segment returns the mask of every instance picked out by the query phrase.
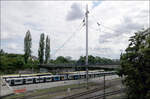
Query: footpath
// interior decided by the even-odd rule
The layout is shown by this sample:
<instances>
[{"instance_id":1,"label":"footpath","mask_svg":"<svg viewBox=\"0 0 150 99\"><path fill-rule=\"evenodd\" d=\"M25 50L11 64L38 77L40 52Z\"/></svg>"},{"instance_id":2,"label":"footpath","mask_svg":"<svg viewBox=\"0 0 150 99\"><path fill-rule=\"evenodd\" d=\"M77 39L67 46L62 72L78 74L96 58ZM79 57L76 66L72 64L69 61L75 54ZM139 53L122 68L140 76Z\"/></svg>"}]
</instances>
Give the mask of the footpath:
<instances>
[{"instance_id":1,"label":"footpath","mask_svg":"<svg viewBox=\"0 0 150 99\"><path fill-rule=\"evenodd\" d=\"M1 76L0 77L0 97L6 96L12 94L13 94L13 89L7 84L9 83L7 83L3 80Z\"/></svg>"}]
</instances>

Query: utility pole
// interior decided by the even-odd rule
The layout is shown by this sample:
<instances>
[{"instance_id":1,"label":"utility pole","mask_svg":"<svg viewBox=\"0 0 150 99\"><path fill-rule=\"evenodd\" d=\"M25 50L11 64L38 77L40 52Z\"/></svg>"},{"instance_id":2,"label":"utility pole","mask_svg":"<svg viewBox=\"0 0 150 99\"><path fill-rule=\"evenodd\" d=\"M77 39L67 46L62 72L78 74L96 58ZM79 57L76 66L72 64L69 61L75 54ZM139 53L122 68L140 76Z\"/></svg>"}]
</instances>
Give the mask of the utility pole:
<instances>
[{"instance_id":1,"label":"utility pole","mask_svg":"<svg viewBox=\"0 0 150 99\"><path fill-rule=\"evenodd\" d=\"M88 90L88 13L89 13L88 9L88 5L86 5L86 14L85 12L86 20L86 76L87 86L86 86Z\"/></svg>"},{"instance_id":2,"label":"utility pole","mask_svg":"<svg viewBox=\"0 0 150 99\"><path fill-rule=\"evenodd\" d=\"M104 75L104 98L102 99L106 99L105 94L105 73Z\"/></svg>"}]
</instances>

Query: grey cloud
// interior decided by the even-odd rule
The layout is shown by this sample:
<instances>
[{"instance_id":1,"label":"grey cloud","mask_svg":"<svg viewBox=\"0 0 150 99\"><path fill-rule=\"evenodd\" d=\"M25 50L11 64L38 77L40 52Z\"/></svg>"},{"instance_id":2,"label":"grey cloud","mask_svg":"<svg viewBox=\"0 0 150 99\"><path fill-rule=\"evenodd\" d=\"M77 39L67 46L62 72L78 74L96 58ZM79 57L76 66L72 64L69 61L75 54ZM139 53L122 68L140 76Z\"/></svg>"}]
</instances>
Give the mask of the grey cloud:
<instances>
[{"instance_id":1,"label":"grey cloud","mask_svg":"<svg viewBox=\"0 0 150 99\"><path fill-rule=\"evenodd\" d=\"M149 15L150 11L148 10L143 10L142 14L138 15L140 18L148 18L149 20Z\"/></svg>"},{"instance_id":2,"label":"grey cloud","mask_svg":"<svg viewBox=\"0 0 150 99\"><path fill-rule=\"evenodd\" d=\"M134 30L138 30L144 27L142 24L138 24L138 22L133 22L130 17L124 17L124 21L120 24L122 25L116 26L119 27L115 30L118 31L123 31L123 32L122 34L120 33L121 36L124 32L125 33L129 33L129 34Z\"/></svg>"},{"instance_id":3,"label":"grey cloud","mask_svg":"<svg viewBox=\"0 0 150 99\"><path fill-rule=\"evenodd\" d=\"M117 28L112 30L114 31L111 33L107 33L103 35L102 34L99 38L99 43L105 43L110 42L112 38L117 37L119 37L123 35L124 34L130 34L134 31L137 31L143 28L144 26L143 25L136 22L133 22L131 18L129 17L124 17L124 19L117 27L116 25Z\"/></svg>"},{"instance_id":4,"label":"grey cloud","mask_svg":"<svg viewBox=\"0 0 150 99\"><path fill-rule=\"evenodd\" d=\"M110 39L117 34L112 34L108 33L110 34L106 34L99 36L99 43L106 43L110 42Z\"/></svg>"},{"instance_id":5,"label":"grey cloud","mask_svg":"<svg viewBox=\"0 0 150 99\"><path fill-rule=\"evenodd\" d=\"M100 39L103 37L100 37L99 42L100 43L107 43L111 41L107 39L102 38L104 39Z\"/></svg>"},{"instance_id":6,"label":"grey cloud","mask_svg":"<svg viewBox=\"0 0 150 99\"><path fill-rule=\"evenodd\" d=\"M115 59L119 59L120 57L120 53L115 53L113 50L109 49L109 51L96 51L98 52L92 51L90 51L88 52L94 56L98 56L108 58Z\"/></svg>"},{"instance_id":7,"label":"grey cloud","mask_svg":"<svg viewBox=\"0 0 150 99\"><path fill-rule=\"evenodd\" d=\"M32 29L38 31L43 31L43 29L41 27L43 26L37 23L35 23L27 22L23 24L26 26L28 26Z\"/></svg>"},{"instance_id":8,"label":"grey cloud","mask_svg":"<svg viewBox=\"0 0 150 99\"><path fill-rule=\"evenodd\" d=\"M66 20L70 21L78 19L80 19L84 16L84 12L83 11L77 3L73 3L71 6L71 10L69 11L67 15Z\"/></svg>"},{"instance_id":9,"label":"grey cloud","mask_svg":"<svg viewBox=\"0 0 150 99\"><path fill-rule=\"evenodd\" d=\"M92 49L95 51L106 52L108 52L112 50L111 48L102 48L96 47Z\"/></svg>"}]
</instances>

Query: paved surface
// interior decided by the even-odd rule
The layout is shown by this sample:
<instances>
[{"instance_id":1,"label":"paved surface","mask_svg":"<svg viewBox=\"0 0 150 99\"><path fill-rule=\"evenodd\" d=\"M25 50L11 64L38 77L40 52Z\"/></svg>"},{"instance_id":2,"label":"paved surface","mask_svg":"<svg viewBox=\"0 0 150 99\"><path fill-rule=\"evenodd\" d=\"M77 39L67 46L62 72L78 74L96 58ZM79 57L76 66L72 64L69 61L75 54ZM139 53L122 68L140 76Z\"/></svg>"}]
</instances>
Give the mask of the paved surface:
<instances>
[{"instance_id":1,"label":"paved surface","mask_svg":"<svg viewBox=\"0 0 150 99\"><path fill-rule=\"evenodd\" d=\"M13 93L13 89L10 87L9 86L4 80L2 80L1 76L0 79L0 96L3 96L8 95Z\"/></svg>"}]
</instances>

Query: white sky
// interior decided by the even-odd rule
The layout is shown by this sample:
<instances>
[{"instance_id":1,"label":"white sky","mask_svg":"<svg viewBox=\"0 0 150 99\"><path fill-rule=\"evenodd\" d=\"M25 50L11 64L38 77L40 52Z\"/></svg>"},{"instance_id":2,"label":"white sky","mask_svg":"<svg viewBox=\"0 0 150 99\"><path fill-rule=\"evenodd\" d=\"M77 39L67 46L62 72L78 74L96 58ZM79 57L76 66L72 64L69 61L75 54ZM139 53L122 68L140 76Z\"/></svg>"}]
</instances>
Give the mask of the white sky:
<instances>
[{"instance_id":1,"label":"white sky","mask_svg":"<svg viewBox=\"0 0 150 99\"><path fill-rule=\"evenodd\" d=\"M24 53L23 49L24 47L24 38L27 30L30 30L32 37L32 55L38 56L37 54L38 50L40 34L45 32L45 35L49 35L51 43L51 58L54 58L58 56L70 56L74 59L78 59L81 56L85 55L85 26L80 30L82 24L83 17L85 16L85 12L86 4L88 4L89 10L89 55L111 58L120 58L120 50L124 50L128 45L128 41L129 37L133 35L135 31L142 30L140 29L149 27L149 12L150 14L149 5L149 1L76 1L78 2L72 1L1 1L1 48L5 51L11 53ZM97 22L100 23L100 26L97 25ZM60 49L57 51L55 50Z\"/></svg>"}]
</instances>

